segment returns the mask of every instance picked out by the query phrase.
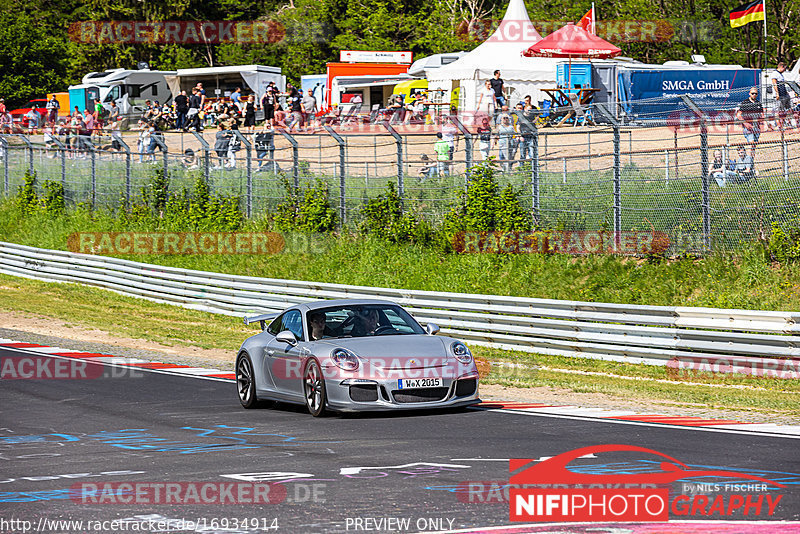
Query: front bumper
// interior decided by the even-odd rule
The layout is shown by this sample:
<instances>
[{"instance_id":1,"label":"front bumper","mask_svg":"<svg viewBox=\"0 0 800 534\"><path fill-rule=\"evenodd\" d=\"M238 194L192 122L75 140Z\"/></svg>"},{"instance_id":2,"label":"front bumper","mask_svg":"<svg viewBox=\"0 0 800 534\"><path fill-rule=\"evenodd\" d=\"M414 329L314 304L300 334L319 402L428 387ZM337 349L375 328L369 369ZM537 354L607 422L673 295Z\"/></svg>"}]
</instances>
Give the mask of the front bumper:
<instances>
[{"instance_id":1,"label":"front bumper","mask_svg":"<svg viewBox=\"0 0 800 534\"><path fill-rule=\"evenodd\" d=\"M478 387L478 373L474 372L455 378L443 378L441 388L398 389L398 379L326 379L326 385L329 409L340 411L369 411L429 409L464 406L480 403Z\"/></svg>"}]
</instances>

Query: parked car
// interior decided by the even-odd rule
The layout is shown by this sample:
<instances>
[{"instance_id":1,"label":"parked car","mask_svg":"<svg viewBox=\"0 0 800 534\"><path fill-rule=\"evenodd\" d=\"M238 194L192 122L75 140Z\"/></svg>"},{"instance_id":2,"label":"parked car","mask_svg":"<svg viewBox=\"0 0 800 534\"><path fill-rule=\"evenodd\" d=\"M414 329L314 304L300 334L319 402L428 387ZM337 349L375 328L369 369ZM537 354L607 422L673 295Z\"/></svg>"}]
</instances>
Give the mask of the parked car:
<instances>
[{"instance_id":1,"label":"parked car","mask_svg":"<svg viewBox=\"0 0 800 534\"><path fill-rule=\"evenodd\" d=\"M237 355L235 368L239 400L244 408L254 408L262 399L304 404L312 415L319 416L327 410L340 411L423 409L465 406L478 403L478 371L470 350L460 340L438 335L439 327L431 323L424 328L405 310L397 304L384 300L347 299L310 302L296 305L283 311L245 319L246 324L260 321L263 331L245 340Z\"/></svg>"},{"instance_id":2,"label":"parked car","mask_svg":"<svg viewBox=\"0 0 800 534\"><path fill-rule=\"evenodd\" d=\"M47 99L32 99L27 103L25 107L15 109L10 111L14 123L25 122L24 117L27 114L33 109L40 115L39 124L40 125L44 124L47 114L46 107Z\"/></svg>"}]
</instances>

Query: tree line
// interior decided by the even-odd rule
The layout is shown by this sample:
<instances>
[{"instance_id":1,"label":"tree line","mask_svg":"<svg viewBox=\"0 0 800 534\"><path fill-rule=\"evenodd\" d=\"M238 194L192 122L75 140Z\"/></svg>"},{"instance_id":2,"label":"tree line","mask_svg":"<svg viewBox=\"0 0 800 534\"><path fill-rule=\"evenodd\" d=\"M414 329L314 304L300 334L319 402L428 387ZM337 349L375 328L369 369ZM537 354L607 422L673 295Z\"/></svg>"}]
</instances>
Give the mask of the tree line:
<instances>
[{"instance_id":1,"label":"tree line","mask_svg":"<svg viewBox=\"0 0 800 534\"><path fill-rule=\"evenodd\" d=\"M416 58L436 53L474 49L491 32L506 11L507 0L164 0L155 2L132 0L0 0L0 94L11 107L53 91L62 91L89 72L118 67L133 68L143 60L154 70L244 64L279 65L290 80L297 82L302 74L324 73L326 62L338 60L340 50L411 50ZM728 13L743 0L600 0L595 2L601 36L605 35L629 57L654 64L669 60L688 60L692 54L703 54L709 62L762 67L763 38L761 21L736 29L729 26ZM79 21L262 21L270 26L272 34L268 42L199 44L105 42L101 44L81 42L70 26ZM800 38L800 0L767 1L768 34L766 45L767 64L771 67L779 60L794 62ZM578 21L591 5L590 1L555 4L527 1L528 14L543 35L563 22Z\"/></svg>"}]
</instances>

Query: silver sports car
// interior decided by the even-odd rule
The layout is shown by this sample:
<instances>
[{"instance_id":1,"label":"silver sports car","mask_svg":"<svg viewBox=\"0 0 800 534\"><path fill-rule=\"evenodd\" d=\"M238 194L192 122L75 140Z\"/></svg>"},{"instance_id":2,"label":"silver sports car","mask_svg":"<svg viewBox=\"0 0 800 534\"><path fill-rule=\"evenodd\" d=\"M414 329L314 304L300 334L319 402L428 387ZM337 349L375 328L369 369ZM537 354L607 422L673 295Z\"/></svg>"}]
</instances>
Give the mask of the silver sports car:
<instances>
[{"instance_id":1,"label":"silver sports car","mask_svg":"<svg viewBox=\"0 0 800 534\"><path fill-rule=\"evenodd\" d=\"M388 300L347 300L320 301L295 305L279 313L246 318L245 323L261 322L262 331L246 340L240 348L235 365L239 400L244 408L254 408L261 399L305 404L312 415L319 416L327 409L339 411L438 408L470 405L478 402L478 370L469 349L459 340L436 335L440 329L433 323L424 328L403 308Z\"/></svg>"}]
</instances>

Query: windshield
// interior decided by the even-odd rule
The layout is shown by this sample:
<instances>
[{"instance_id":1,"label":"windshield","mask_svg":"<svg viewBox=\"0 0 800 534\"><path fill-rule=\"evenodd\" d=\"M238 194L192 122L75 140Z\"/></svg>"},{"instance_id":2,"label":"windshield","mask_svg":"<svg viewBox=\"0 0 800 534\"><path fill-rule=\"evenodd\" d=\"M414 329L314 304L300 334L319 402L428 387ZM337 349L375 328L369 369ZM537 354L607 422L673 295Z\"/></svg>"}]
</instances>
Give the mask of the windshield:
<instances>
[{"instance_id":1,"label":"windshield","mask_svg":"<svg viewBox=\"0 0 800 534\"><path fill-rule=\"evenodd\" d=\"M391 335L424 334L424 329L404 310L399 306L388 304L370 304L368 305L348 305L315 310L308 312L306 317L308 328L309 341L330 338L359 337Z\"/></svg>"}]
</instances>

